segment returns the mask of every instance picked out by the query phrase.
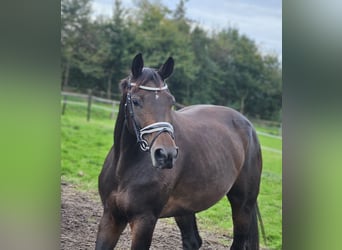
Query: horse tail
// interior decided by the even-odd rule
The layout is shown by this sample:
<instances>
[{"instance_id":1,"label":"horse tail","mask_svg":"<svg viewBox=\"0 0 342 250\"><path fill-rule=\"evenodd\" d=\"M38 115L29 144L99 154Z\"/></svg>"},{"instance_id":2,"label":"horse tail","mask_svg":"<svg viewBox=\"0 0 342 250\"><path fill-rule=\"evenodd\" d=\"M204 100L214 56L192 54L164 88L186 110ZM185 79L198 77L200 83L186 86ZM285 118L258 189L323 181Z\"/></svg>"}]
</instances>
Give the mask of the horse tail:
<instances>
[{"instance_id":1,"label":"horse tail","mask_svg":"<svg viewBox=\"0 0 342 250\"><path fill-rule=\"evenodd\" d=\"M259 223L261 230L262 235L265 246L267 246L266 235L264 226L260 211L258 204L257 202L256 205L256 211L259 222Z\"/></svg>"},{"instance_id":2,"label":"horse tail","mask_svg":"<svg viewBox=\"0 0 342 250\"><path fill-rule=\"evenodd\" d=\"M253 209L252 207L251 215L250 227L249 229L248 242L249 248L247 249L253 249L258 250L259 248L259 234L257 216L257 203L256 202Z\"/></svg>"}]
</instances>

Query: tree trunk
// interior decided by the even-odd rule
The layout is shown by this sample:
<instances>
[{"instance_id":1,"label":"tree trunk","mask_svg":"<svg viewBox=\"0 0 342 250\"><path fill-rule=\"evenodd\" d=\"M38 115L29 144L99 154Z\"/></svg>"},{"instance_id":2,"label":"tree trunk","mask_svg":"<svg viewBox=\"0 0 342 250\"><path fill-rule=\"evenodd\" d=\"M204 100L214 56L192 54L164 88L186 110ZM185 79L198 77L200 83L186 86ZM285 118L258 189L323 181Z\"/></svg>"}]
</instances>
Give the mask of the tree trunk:
<instances>
[{"instance_id":1,"label":"tree trunk","mask_svg":"<svg viewBox=\"0 0 342 250\"><path fill-rule=\"evenodd\" d=\"M107 86L107 99L111 99L111 92L112 78L112 74L114 73L110 72L108 77Z\"/></svg>"},{"instance_id":2,"label":"tree trunk","mask_svg":"<svg viewBox=\"0 0 342 250\"><path fill-rule=\"evenodd\" d=\"M240 99L240 113L243 114L244 114L245 104L245 100L248 94L248 91L246 91L246 93L241 96Z\"/></svg>"},{"instance_id":3,"label":"tree trunk","mask_svg":"<svg viewBox=\"0 0 342 250\"><path fill-rule=\"evenodd\" d=\"M62 87L64 88L68 86L69 74L70 68L70 64L69 59L66 63L66 66L64 74L64 79Z\"/></svg>"},{"instance_id":4,"label":"tree trunk","mask_svg":"<svg viewBox=\"0 0 342 250\"><path fill-rule=\"evenodd\" d=\"M186 103L189 104L190 102L190 84L188 80L188 83L186 85Z\"/></svg>"}]
</instances>

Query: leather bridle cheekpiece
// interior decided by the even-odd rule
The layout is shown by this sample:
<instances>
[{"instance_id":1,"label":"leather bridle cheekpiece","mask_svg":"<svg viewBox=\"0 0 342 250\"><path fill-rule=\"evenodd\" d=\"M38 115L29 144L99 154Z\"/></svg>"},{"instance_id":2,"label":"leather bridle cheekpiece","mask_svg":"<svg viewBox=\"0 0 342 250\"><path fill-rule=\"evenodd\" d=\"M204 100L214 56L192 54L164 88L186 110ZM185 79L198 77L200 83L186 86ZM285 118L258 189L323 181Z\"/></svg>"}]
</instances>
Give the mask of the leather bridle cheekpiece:
<instances>
[{"instance_id":1,"label":"leather bridle cheekpiece","mask_svg":"<svg viewBox=\"0 0 342 250\"><path fill-rule=\"evenodd\" d=\"M174 131L173 127L170 123L166 122L159 122L153 123L142 128L139 127L135 119L134 120L134 115L131 97L131 87L136 86L142 90L151 91L161 91L169 88L165 82L164 86L159 88L155 87L151 87L138 85L129 81L128 89L125 106L125 116L127 122L127 115L131 119L135 135L136 135L137 141L142 151L149 151L157 138L161 133L165 132L169 133L174 140ZM150 144L144 139L144 135L153 133L157 133L152 140ZM128 110L128 114L127 113Z\"/></svg>"}]
</instances>

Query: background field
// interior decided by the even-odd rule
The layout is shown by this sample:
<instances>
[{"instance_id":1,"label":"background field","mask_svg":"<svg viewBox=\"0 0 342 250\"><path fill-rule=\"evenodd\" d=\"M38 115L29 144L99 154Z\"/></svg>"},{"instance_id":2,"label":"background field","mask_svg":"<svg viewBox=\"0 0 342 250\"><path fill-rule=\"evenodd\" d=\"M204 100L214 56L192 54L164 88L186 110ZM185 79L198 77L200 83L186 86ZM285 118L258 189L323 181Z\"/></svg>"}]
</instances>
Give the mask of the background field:
<instances>
[{"instance_id":1,"label":"background field","mask_svg":"<svg viewBox=\"0 0 342 250\"><path fill-rule=\"evenodd\" d=\"M110 119L111 115L108 111L100 109L93 109L91 115L91 119L88 123L86 120L86 105L68 105L65 111L65 114L61 116L61 157L62 179L73 183L77 183L84 191L97 190L97 178L102 166L105 157L113 143L113 132L115 120ZM263 161L263 170L260 194L258 200L259 205L265 227L267 238L267 247L271 249L281 249L282 245L282 156L281 152L282 148L282 140L277 137L271 137L263 134L264 131L276 135L279 133L279 128L265 127L255 123L258 132L260 130L259 138L262 145ZM221 234L232 234L231 213L229 203L225 197L212 208L198 214L198 218L199 230L210 230L215 231ZM262 238L260 243L264 244Z\"/></svg>"}]
</instances>

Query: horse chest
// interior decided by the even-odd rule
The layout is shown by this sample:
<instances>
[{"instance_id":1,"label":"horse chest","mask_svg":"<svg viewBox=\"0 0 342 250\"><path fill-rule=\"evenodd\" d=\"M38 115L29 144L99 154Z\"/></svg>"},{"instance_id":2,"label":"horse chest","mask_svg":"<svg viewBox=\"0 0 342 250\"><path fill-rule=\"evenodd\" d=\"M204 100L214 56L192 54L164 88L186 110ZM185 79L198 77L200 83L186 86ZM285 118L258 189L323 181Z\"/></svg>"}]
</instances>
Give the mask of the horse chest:
<instances>
[{"instance_id":1,"label":"horse chest","mask_svg":"<svg viewBox=\"0 0 342 250\"><path fill-rule=\"evenodd\" d=\"M156 213L160 212L166 201L168 197L167 194L168 192L164 185L162 185L158 182L150 182L135 184L119 185L117 190L113 191L112 195L112 199L113 203L110 205L116 210L123 214L129 218L134 214L153 211L151 212Z\"/></svg>"}]
</instances>

